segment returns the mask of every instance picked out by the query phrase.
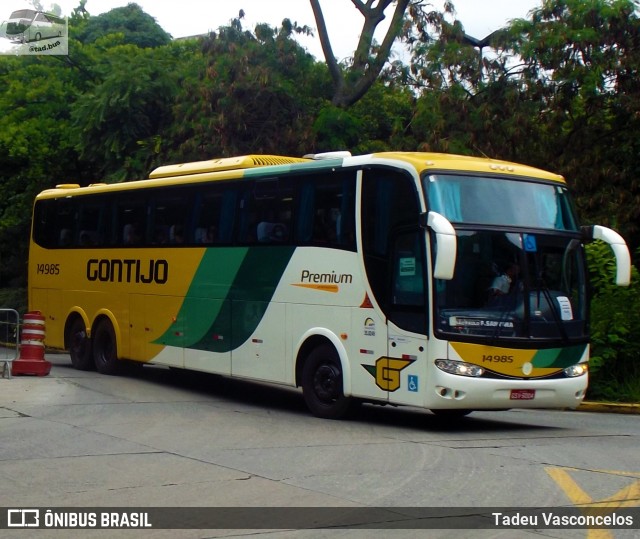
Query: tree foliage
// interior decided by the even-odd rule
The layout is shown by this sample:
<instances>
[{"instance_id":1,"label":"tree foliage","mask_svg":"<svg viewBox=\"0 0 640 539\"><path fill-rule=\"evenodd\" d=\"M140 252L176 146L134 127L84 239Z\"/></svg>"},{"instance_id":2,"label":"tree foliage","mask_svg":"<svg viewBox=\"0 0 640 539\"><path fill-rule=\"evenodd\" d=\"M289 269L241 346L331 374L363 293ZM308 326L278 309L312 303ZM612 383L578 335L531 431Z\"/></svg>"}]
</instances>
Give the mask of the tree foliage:
<instances>
[{"instance_id":1,"label":"tree foliage","mask_svg":"<svg viewBox=\"0 0 640 539\"><path fill-rule=\"evenodd\" d=\"M265 24L258 25L254 32L243 29L240 17L211 35L202 42L197 65L198 73L186 82L185 91L178 96L175 108L176 114L182 121L174 125L171 135L177 148L176 159L199 159L248 153L305 153L312 144L311 128L315 113L328 94L328 81L325 71L293 38L296 32L306 32L285 18L280 28L273 28Z\"/></svg>"},{"instance_id":2,"label":"tree foliage","mask_svg":"<svg viewBox=\"0 0 640 539\"><path fill-rule=\"evenodd\" d=\"M172 106L177 93L179 72L175 65L174 51L163 49L142 49L132 45L124 44L111 47L101 56L99 63L91 68L98 82L77 98L72 113L74 131L78 137L75 146L81 160L93 164L89 180L96 181L106 178L121 180L135 178L145 174L153 160L158 136L173 123Z\"/></svg>"},{"instance_id":3,"label":"tree foliage","mask_svg":"<svg viewBox=\"0 0 640 539\"><path fill-rule=\"evenodd\" d=\"M640 393L640 343L638 339L640 332L640 274L636 268L632 268L632 282L628 288L617 287L613 284L611 276L615 270L615 261L608 246L600 241L588 246L587 251L593 295L591 303L591 332L592 346L590 364L591 381L588 395L592 398L614 401L635 401Z\"/></svg>"},{"instance_id":4,"label":"tree foliage","mask_svg":"<svg viewBox=\"0 0 640 539\"><path fill-rule=\"evenodd\" d=\"M109 34L122 34L125 44L131 44L142 48L157 47L168 44L172 37L158 25L153 17L144 12L138 4L130 2L127 6L116 8L98 16L86 18L86 23L76 37L80 41L84 43L92 43ZM80 6L73 14L83 16L86 12L85 6L86 2L81 2Z\"/></svg>"}]
</instances>

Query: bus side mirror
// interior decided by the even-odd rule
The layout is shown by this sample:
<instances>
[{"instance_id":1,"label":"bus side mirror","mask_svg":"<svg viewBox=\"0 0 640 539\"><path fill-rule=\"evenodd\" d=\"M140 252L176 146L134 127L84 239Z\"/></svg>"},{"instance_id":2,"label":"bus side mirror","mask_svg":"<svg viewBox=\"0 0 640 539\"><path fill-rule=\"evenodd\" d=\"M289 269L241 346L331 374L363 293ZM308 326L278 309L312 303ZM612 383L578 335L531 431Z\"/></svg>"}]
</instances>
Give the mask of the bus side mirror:
<instances>
[{"instance_id":1,"label":"bus side mirror","mask_svg":"<svg viewBox=\"0 0 640 539\"><path fill-rule=\"evenodd\" d=\"M582 227L583 241L600 240L608 244L611 248L614 254L616 261L616 285L623 286L627 286L630 284L631 272L631 259L629 251L625 241L618 233L611 229L600 225L592 225L594 226Z\"/></svg>"},{"instance_id":2,"label":"bus side mirror","mask_svg":"<svg viewBox=\"0 0 640 539\"><path fill-rule=\"evenodd\" d=\"M435 249L434 278L438 279L447 280L453 279L456 260L457 246L457 238L452 224L442 215L436 212L431 211L427 215L426 225L434 231L436 247Z\"/></svg>"}]
</instances>

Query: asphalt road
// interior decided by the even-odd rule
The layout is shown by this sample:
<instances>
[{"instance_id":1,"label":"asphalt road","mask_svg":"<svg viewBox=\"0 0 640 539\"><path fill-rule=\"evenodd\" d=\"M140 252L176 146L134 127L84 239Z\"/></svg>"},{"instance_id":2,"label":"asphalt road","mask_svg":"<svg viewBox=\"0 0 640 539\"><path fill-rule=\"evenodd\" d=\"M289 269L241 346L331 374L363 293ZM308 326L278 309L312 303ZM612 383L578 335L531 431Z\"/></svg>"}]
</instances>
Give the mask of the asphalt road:
<instances>
[{"instance_id":1,"label":"asphalt road","mask_svg":"<svg viewBox=\"0 0 640 539\"><path fill-rule=\"evenodd\" d=\"M640 415L551 411L477 412L455 423L448 423L423 410L362 405L347 421L317 420L307 412L300 391L207 375L176 373L164 368L148 366L125 376L114 377L73 370L66 355L47 355L53 366L50 376L0 379L0 507L361 507L384 508L413 507L582 507L605 501L610 509L640 506ZM303 537L599 537L637 537L638 530L410 530L164 530L141 531L93 530L91 537L207 537L230 536ZM7 537L86 537L89 532L65 530L4 530L0 534Z\"/></svg>"}]
</instances>

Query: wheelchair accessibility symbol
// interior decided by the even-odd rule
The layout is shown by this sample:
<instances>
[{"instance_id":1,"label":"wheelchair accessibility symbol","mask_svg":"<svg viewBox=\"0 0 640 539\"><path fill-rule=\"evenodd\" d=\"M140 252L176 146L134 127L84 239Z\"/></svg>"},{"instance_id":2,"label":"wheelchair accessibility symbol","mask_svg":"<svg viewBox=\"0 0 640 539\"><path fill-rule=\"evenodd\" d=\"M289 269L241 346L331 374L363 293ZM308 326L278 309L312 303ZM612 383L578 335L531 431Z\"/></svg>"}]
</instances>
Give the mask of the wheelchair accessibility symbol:
<instances>
[{"instance_id":1,"label":"wheelchair accessibility symbol","mask_svg":"<svg viewBox=\"0 0 640 539\"><path fill-rule=\"evenodd\" d=\"M537 245L536 236L527 234L523 234L524 244L524 250L527 252L537 252Z\"/></svg>"},{"instance_id":2,"label":"wheelchair accessibility symbol","mask_svg":"<svg viewBox=\"0 0 640 539\"><path fill-rule=\"evenodd\" d=\"M408 390L411 392L418 392L418 376L414 375L409 375L408 378Z\"/></svg>"}]
</instances>

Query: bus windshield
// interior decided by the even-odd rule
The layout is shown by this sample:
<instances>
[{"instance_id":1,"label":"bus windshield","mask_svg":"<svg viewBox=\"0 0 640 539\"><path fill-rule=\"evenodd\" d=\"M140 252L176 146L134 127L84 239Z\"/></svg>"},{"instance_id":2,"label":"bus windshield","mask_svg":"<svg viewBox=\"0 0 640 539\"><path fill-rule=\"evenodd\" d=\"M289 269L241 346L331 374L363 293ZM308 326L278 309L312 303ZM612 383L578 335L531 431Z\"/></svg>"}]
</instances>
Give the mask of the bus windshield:
<instances>
[{"instance_id":1,"label":"bus windshield","mask_svg":"<svg viewBox=\"0 0 640 539\"><path fill-rule=\"evenodd\" d=\"M441 214L453 223L470 223L484 225L495 225L571 231L577 231L578 227L573 209L565 187L561 185L523 180L452 174L430 174L423 180L431 210Z\"/></svg>"},{"instance_id":2,"label":"bus windshield","mask_svg":"<svg viewBox=\"0 0 640 539\"><path fill-rule=\"evenodd\" d=\"M6 32L7 36L12 36L21 34L30 27L37 13L36 11L27 9L14 11L11 15L7 25Z\"/></svg>"},{"instance_id":3,"label":"bus windshield","mask_svg":"<svg viewBox=\"0 0 640 539\"><path fill-rule=\"evenodd\" d=\"M587 336L586 274L583 249L578 236L579 226L565 186L524 179L484 177L458 174L430 174L423 179L431 210L443 215L455 226L457 238L456 264L452 281L436 280L435 331L454 335L457 340L492 339L518 339L584 340Z\"/></svg>"}]
</instances>

